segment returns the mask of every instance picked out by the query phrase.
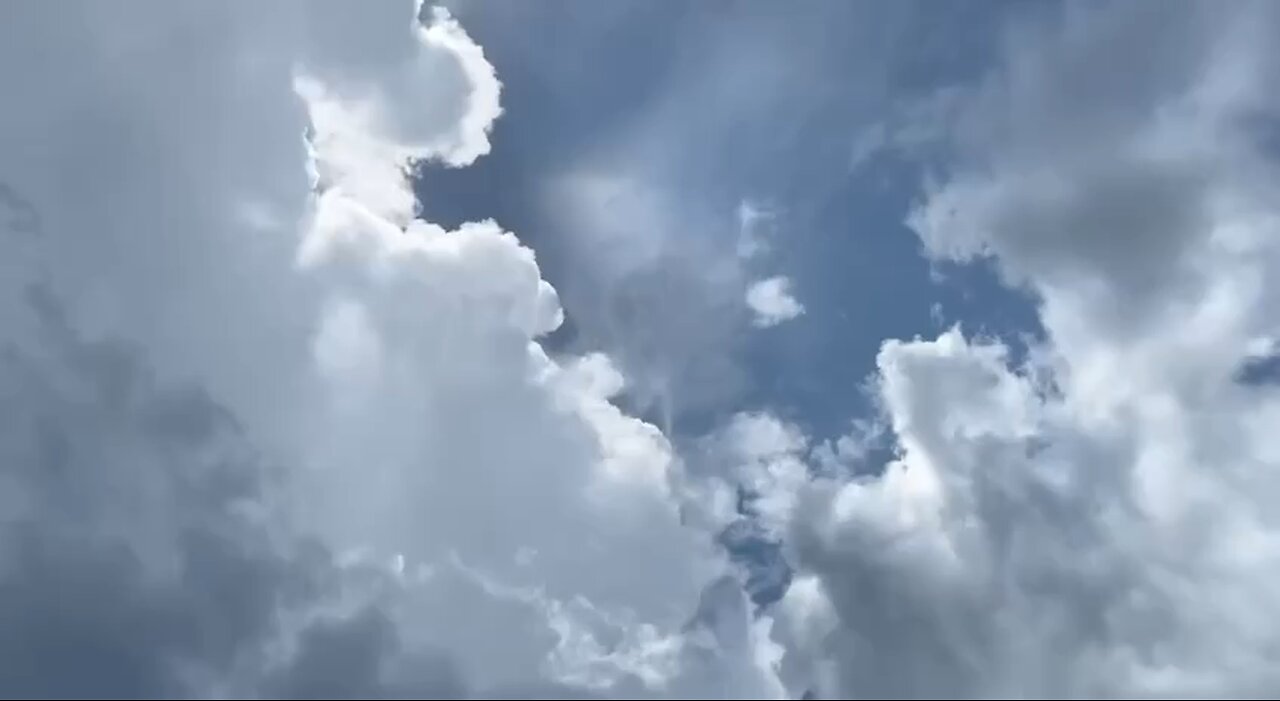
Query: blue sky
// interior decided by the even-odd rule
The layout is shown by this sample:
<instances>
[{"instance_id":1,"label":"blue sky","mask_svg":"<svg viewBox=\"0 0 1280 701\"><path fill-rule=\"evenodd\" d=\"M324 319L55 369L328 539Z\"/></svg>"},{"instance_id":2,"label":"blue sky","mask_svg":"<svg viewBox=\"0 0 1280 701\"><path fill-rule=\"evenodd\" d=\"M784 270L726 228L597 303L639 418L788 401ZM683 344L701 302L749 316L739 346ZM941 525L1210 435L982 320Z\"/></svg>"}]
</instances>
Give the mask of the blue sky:
<instances>
[{"instance_id":1,"label":"blue sky","mask_svg":"<svg viewBox=\"0 0 1280 701\"><path fill-rule=\"evenodd\" d=\"M461 15L505 82L504 114L493 129L494 154L465 169L423 168L416 186L425 216L449 225L491 216L535 250L545 277L563 293L568 323L551 339L554 349L624 353L641 339L645 363L677 366L674 415L623 395L619 404L659 423L675 441L692 444L742 411L768 411L802 427L814 440L837 439L857 420L877 417L873 399L864 391L883 339L933 335L960 321L968 330L1010 339L1039 332L1030 296L998 284L991 265L930 263L905 221L929 169L947 165L933 143L909 153L891 149L860 153L867 135L908 106L959 84L976 82L999 40L1006 8L985 6L977 13L938 6L836 3L789 6L742 2L598 3L549 3L523 7L478 3L460 5ZM653 221L668 232L627 227L622 236L660 240L663 255L622 281L592 276L591 231L564 232L578 224L558 215L576 206L571 195L544 184L562 166L599 158L613 171L634 174L659 193L639 205L683 214ZM745 317L724 321L740 300L717 300L691 309L693 328L667 325L669 284L715 299L722 291L701 278L708 266L735 258L745 237L762 241L766 250L741 264L747 276L787 275L805 313L776 327L754 330ZM742 523L727 532L725 542L751 575L750 587L759 603L771 603L783 594L790 575L777 541ZM616 294L654 308L636 313L596 307L601 297ZM879 445L857 469L877 471L890 446ZM684 405L685 384L721 386ZM763 213L743 228L743 203ZM703 336L688 352L683 334Z\"/></svg>"},{"instance_id":2,"label":"blue sky","mask_svg":"<svg viewBox=\"0 0 1280 701\"><path fill-rule=\"evenodd\" d=\"M652 206L693 214L666 223L673 231L628 230L626 236L661 238L668 255L698 269L710 259L732 258L740 237L735 214L745 201L771 214L753 227L767 239L768 253L745 266L751 275L787 274L807 313L779 328L753 333L747 328L724 328L704 358L680 359L732 387L679 412L678 428L697 435L736 411L769 407L820 436L836 436L871 409L858 393L883 339L930 335L957 321L975 331L1011 337L1038 331L1028 297L997 284L990 266L929 264L905 223L910 206L919 199L923 172L946 162L928 153L877 152L865 163L856 155L860 137L911 104L952 86L977 81L1012 14L1031 12L1033 6L964 8L902 4L820 3L791 6L747 2L583 3L548 2L526 7L472 2L457 7L504 80L504 114L493 129L494 154L465 169L423 168L418 189L424 212L446 224L493 216L535 250L547 278L565 293L569 322L555 340L577 349L615 350L619 341L587 307L610 283L595 282L560 212L573 206L568 197L545 187L547 176L582 160L637 176L660 191ZM734 361L731 373L716 367L727 353ZM623 322L641 327L653 321L643 315ZM664 344L666 329L654 329L654 343Z\"/></svg>"}]
</instances>

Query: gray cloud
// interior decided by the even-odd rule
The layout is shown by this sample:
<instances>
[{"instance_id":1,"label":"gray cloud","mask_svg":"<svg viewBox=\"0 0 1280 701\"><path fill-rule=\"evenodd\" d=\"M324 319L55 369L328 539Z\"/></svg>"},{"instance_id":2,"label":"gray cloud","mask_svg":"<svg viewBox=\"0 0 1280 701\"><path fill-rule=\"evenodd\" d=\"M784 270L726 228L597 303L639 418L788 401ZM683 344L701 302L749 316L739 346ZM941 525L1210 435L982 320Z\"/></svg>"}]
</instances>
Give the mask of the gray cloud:
<instances>
[{"instance_id":1,"label":"gray cloud","mask_svg":"<svg viewBox=\"0 0 1280 701\"><path fill-rule=\"evenodd\" d=\"M0 691L7 696L37 697L150 698L259 693L268 688L283 696L330 695L346 688L358 696L382 694L381 664L395 655L396 646L379 633L391 625L377 608L294 631L281 625L278 613L321 606L332 587L344 577L324 551L284 532L265 501L270 474L232 416L198 387L167 386L157 381L145 358L129 346L111 341L88 341L71 325L59 300L48 289L32 288L27 300L40 330L35 343L9 344L0 355L0 434L5 506L0 538L4 564L0 573ZM271 672L261 661L275 638L297 634L301 650L285 671ZM275 688L259 684L264 675L285 675L289 683ZM431 684L449 679L444 669Z\"/></svg>"},{"instance_id":2,"label":"gray cloud","mask_svg":"<svg viewBox=\"0 0 1280 701\"><path fill-rule=\"evenodd\" d=\"M1280 78L1273 4L1154 3L1066 8L1012 30L1003 62L949 110L957 161L926 190L911 223L934 259L992 258L1009 283L1035 291L1047 339L1016 364L1006 344L953 329L933 340L886 341L879 354L877 394L898 453L879 475L847 481L820 481L801 491L790 542L797 579L781 606L791 663L830 697L1105 697L1272 696L1279 687L1280 631L1274 623L1280 602L1267 584L1280 570L1280 528L1269 508L1279 489L1274 431L1264 427L1280 413L1280 397L1270 385L1242 383L1239 376L1280 322L1272 302L1280 279L1274 153L1260 146L1258 123L1280 118L1271 85Z\"/></svg>"}]
</instances>

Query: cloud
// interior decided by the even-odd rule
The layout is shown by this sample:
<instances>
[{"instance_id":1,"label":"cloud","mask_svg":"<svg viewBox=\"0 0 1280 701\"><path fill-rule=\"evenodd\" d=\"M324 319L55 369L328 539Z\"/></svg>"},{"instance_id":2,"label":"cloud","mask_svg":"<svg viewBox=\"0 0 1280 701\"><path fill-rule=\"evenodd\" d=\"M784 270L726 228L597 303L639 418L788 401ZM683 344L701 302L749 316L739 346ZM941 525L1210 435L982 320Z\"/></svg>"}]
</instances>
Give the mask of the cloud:
<instances>
[{"instance_id":1,"label":"cloud","mask_svg":"<svg viewBox=\"0 0 1280 701\"><path fill-rule=\"evenodd\" d=\"M393 635L368 640L358 628L369 625L391 629L381 609L362 603L362 587L354 587L347 615L335 591L355 584L322 547L279 528L272 499L273 474L229 412L198 386L165 386L137 350L119 342L85 340L74 328L59 300L48 290L34 285L22 296L38 336L6 346L0 365L0 410L7 417L0 438L4 486L0 615L6 623L1 638L0 688L9 694L40 698L74 696L150 698L256 694L268 677L306 684L305 656L281 662L270 653L278 643L295 640L309 650L316 635L358 643L370 665L346 656L329 660L326 675L379 696L390 682L379 665L394 662L400 651Z\"/></svg>"},{"instance_id":2,"label":"cloud","mask_svg":"<svg viewBox=\"0 0 1280 701\"><path fill-rule=\"evenodd\" d=\"M725 250L738 228L729 211L709 211L704 205L683 200L661 176L637 167L638 173L611 163L647 162L638 149L628 144L623 157L598 158L610 165L597 167L590 159L572 171L549 181L545 194L550 220L560 237L554 245L573 271L560 285L582 347L608 352L628 375L627 399L635 406L660 418L664 430L670 430L680 417L719 406L734 397L749 380L732 348L749 319L741 301L747 278L740 261Z\"/></svg>"},{"instance_id":3,"label":"cloud","mask_svg":"<svg viewBox=\"0 0 1280 701\"><path fill-rule=\"evenodd\" d=\"M755 314L753 322L757 327L768 328L797 317L804 313L804 308L791 293L791 281L784 276L775 276L755 282L747 289L745 298L747 304Z\"/></svg>"},{"instance_id":4,"label":"cloud","mask_svg":"<svg viewBox=\"0 0 1280 701\"><path fill-rule=\"evenodd\" d=\"M1254 346L1242 361L1236 373L1237 380L1245 384L1258 385L1273 383L1280 379L1280 354L1277 350L1276 344L1269 338L1255 339Z\"/></svg>"},{"instance_id":5,"label":"cloud","mask_svg":"<svg viewBox=\"0 0 1280 701\"><path fill-rule=\"evenodd\" d=\"M782 276L752 286L729 242L742 226L691 244L680 227L720 220L673 205L668 163L618 170L612 158L584 159L550 182L568 191L566 213L608 291L596 308L632 355L548 355L541 342L565 317L533 251L492 219L447 229L422 218L408 178L416 167L463 167L486 153L502 89L482 50L447 13L410 3L57 5L27 2L0 10L11 38L0 51L0 445L0 690L12 695L255 696L777 697L815 689L822 696L1255 696L1275 691L1280 551L1275 519L1278 395L1265 377L1277 328L1276 100L1276 12L1267 4L1212 6L1067 8L1060 21L1019 26L1002 65L975 88L948 94L942 114L956 159L927 189L909 222L934 260L992 259L1006 281L1036 295L1047 339L1019 357L1000 341L952 329L935 338L885 342L876 361L877 417L843 440L820 442L766 412L740 414L707 441L727 469L709 473L685 464L662 431L616 406L637 385L658 392L715 368L747 304L766 321L802 313ZM758 615L728 561L723 544L763 560L786 596ZM879 457L882 440L894 454L879 470L844 469ZM716 85L750 105L762 91ZM886 125L885 147L916 143ZM623 308L651 325L628 334ZM635 144L661 143L660 127Z\"/></svg>"},{"instance_id":6,"label":"cloud","mask_svg":"<svg viewBox=\"0 0 1280 701\"><path fill-rule=\"evenodd\" d=\"M958 161L928 189L911 222L931 258L950 260L992 258L1007 282L1034 292L1048 339L1019 361L999 339L973 338L956 327L935 338L885 342L878 356L876 394L897 453L879 475L814 481L801 491L792 510L789 554L798 575L778 610L789 684L837 697L1264 696L1275 692L1278 598L1266 584L1280 572L1280 529L1268 506L1277 493L1278 444L1266 426L1280 413L1280 396L1267 384L1239 382L1239 373L1280 321L1272 304L1280 274L1275 153L1264 146L1280 110L1267 86L1280 78L1273 6L1187 4L1155 19L1152 7L1065 8L1059 16L1016 26L1002 64L960 101L952 128Z\"/></svg>"},{"instance_id":7,"label":"cloud","mask_svg":"<svg viewBox=\"0 0 1280 701\"><path fill-rule=\"evenodd\" d=\"M403 172L415 162L435 160L454 167L468 166L491 149L488 137L493 122L501 115L499 83L481 48L470 39L445 8L432 8L429 24L404 30L405 17L421 17L421 0L410 10L397 3L373 10L340 3L327 4L306 13L310 45L295 88L306 102L313 132L308 140L315 150L319 188L349 191L379 215L403 227L413 218L416 203Z\"/></svg>"},{"instance_id":8,"label":"cloud","mask_svg":"<svg viewBox=\"0 0 1280 701\"><path fill-rule=\"evenodd\" d=\"M775 218L777 213L763 207L759 204L745 199L740 201L736 210L736 214L739 230L738 240L736 246L736 251L739 258L750 259L769 252L769 243L765 231Z\"/></svg>"},{"instance_id":9,"label":"cloud","mask_svg":"<svg viewBox=\"0 0 1280 701\"><path fill-rule=\"evenodd\" d=\"M718 695L731 675L734 696L777 696L767 619L753 619L709 532L680 523L687 487L680 462L659 429L623 413L611 401L628 381L605 355L551 359L538 340L563 322L558 294L542 277L533 252L490 220L448 230L419 218L407 175L425 162L461 167L487 152L500 87L481 50L443 10L416 24L417 5L328 2L255 6L169 4L6 6L3 20L18 39L0 46L0 88L15 107L0 114L0 180L6 183L7 230L0 230L0 340L43 371L6 365L5 414L24 419L4 428L3 536L15 553L0 596L12 661L0 683L9 692L62 694L62 682L144 696L435 696L566 689L598 695ZM47 292L65 323L44 321L15 293L32 285ZM199 388L172 399L167 386Z\"/></svg>"},{"instance_id":10,"label":"cloud","mask_svg":"<svg viewBox=\"0 0 1280 701\"><path fill-rule=\"evenodd\" d=\"M716 13L697 3L677 3L659 13L637 2L616 2L586 12L542 13L538 22L584 28L552 46L541 42L512 52L512 60L528 64L540 84L575 94L573 99L557 98L570 114L551 117L557 125L567 118L582 120L581 148L550 178L539 177L550 242L566 270L556 280L581 345L609 352L632 380L627 398L680 430L698 424L764 389L752 372L752 311L742 305L748 286L764 275L765 253L784 253L770 235L775 227L808 225L808 213L789 210L797 188L806 202L831 183L813 184L819 163L801 142L836 108L844 116L850 91L864 98L884 62L873 48L849 58L847 48L878 46L885 23L901 14L897 9L829 5L804 13L785 12L768 5L741 5ZM499 4L477 2L470 11L489 18L492 32L517 38L530 22ZM825 32L833 20L857 33L873 26L865 42ZM583 70L577 56L601 54L601 70ZM649 36L672 46L652 54ZM625 43L607 39L621 32L629 38ZM813 50L795 52L802 43ZM829 87L841 84L838 97Z\"/></svg>"}]
</instances>

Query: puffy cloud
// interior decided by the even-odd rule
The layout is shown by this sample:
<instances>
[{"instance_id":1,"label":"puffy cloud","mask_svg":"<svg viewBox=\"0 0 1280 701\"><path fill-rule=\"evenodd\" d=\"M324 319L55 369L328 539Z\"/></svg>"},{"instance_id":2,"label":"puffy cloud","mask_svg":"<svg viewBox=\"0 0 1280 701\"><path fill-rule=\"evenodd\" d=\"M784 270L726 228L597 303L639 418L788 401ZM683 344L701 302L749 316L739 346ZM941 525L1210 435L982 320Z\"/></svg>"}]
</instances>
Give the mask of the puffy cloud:
<instances>
[{"instance_id":1,"label":"puffy cloud","mask_svg":"<svg viewBox=\"0 0 1280 701\"><path fill-rule=\"evenodd\" d=\"M466 166L489 151L488 131L500 114L500 85L484 54L443 7L432 8L430 24L405 30L406 19L422 16L422 1L418 0L411 9L398 2L372 9L341 2L322 3L306 12L308 50L295 84L306 102L313 130L308 140L316 152L320 188L348 192L378 215L403 227L413 218L416 202L404 176L414 161L436 160L452 166Z\"/></svg>"},{"instance_id":2,"label":"puffy cloud","mask_svg":"<svg viewBox=\"0 0 1280 701\"><path fill-rule=\"evenodd\" d=\"M748 592L756 606L767 607L781 597L791 582L792 572L783 554L783 538L799 492L807 484L810 472L805 460L807 439L798 428L766 413L738 413L718 430L700 440L693 462L698 477L713 488L701 500L721 526L720 540L739 566ZM715 496L732 495L732 504L726 504Z\"/></svg>"},{"instance_id":3,"label":"puffy cloud","mask_svg":"<svg viewBox=\"0 0 1280 701\"><path fill-rule=\"evenodd\" d=\"M765 328L774 326L797 317L804 312L804 306L791 294L791 281L784 276L774 276L754 283L747 289L745 297L747 304L755 314L753 322L757 327Z\"/></svg>"},{"instance_id":4,"label":"puffy cloud","mask_svg":"<svg viewBox=\"0 0 1280 701\"><path fill-rule=\"evenodd\" d=\"M0 182L5 183L0 251L0 339L18 355L4 366L4 460L3 537L13 553L0 595L6 620L4 690L42 695L89 689L141 695L404 696L570 691L606 695L777 696L767 618L754 621L709 532L681 524L681 507L689 488L666 437L610 402L627 382L606 356L551 359L537 341L563 319L556 291L543 280L532 252L490 220L448 230L418 218L408 174L425 160L461 167L488 151L487 129L499 114L498 83L481 50L442 9L415 23L415 3L297 3L262 7L140 2L112 8L20 2L0 11L15 40L0 45L0 88L13 108L0 115ZM9 293L33 284L57 301L60 317ZM122 342L139 353L100 352Z\"/></svg>"},{"instance_id":5,"label":"puffy cloud","mask_svg":"<svg viewBox=\"0 0 1280 701\"><path fill-rule=\"evenodd\" d=\"M749 503L745 509L771 534L778 536L794 507L794 501L800 489L808 480L808 468L803 459L807 450L807 439L798 428L766 413L741 413L736 415L718 432L712 436L709 453L728 463L714 474L730 476Z\"/></svg>"},{"instance_id":6,"label":"puffy cloud","mask_svg":"<svg viewBox=\"0 0 1280 701\"><path fill-rule=\"evenodd\" d=\"M1266 87L1280 78L1274 5L1244 3L1228 7L1200 4L1138 5L1065 9L1059 21L1019 27L1002 68L961 100L954 131L961 160L929 191L911 220L930 256L941 259L993 258L1007 281L1036 295L1047 338L1019 362L999 340L967 338L957 327L932 340L886 341L879 354L876 392L898 454L879 475L815 482L800 492L790 524L797 581L779 607L790 679L813 680L824 694L844 697L1269 696L1280 686L1276 671L1280 599L1267 583L1280 572L1280 528L1269 508L1279 489L1280 447L1268 426L1280 411L1280 396L1266 383L1240 381L1274 331L1280 264L1274 135L1280 106Z\"/></svg>"}]
</instances>

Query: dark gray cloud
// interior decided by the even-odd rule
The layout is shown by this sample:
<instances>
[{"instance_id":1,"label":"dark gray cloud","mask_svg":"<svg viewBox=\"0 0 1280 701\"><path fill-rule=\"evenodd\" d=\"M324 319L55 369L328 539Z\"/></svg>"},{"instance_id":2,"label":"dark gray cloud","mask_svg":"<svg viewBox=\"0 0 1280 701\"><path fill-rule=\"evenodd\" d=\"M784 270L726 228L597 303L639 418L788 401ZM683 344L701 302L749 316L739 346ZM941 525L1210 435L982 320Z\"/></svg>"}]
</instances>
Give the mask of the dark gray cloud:
<instances>
[{"instance_id":1,"label":"dark gray cloud","mask_svg":"<svg viewBox=\"0 0 1280 701\"><path fill-rule=\"evenodd\" d=\"M376 606L302 626L289 625L281 614L311 611L331 596L344 576L322 547L293 538L265 501L271 474L230 414L198 387L170 386L156 381L143 355L123 343L86 340L71 323L55 295L46 288L31 287L27 303L40 331L35 338L7 345L0 354L0 477L5 489L0 542L0 695L7 697L155 698L234 694L297 697L373 696L460 693L447 665L433 660L412 670L416 677L401 681L382 676L399 650L391 623ZM296 636L297 651L283 664L264 664L271 644Z\"/></svg>"}]
</instances>

